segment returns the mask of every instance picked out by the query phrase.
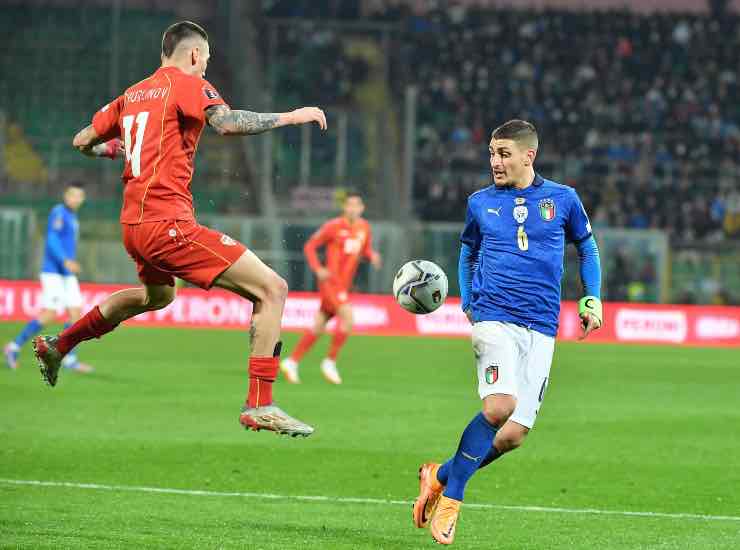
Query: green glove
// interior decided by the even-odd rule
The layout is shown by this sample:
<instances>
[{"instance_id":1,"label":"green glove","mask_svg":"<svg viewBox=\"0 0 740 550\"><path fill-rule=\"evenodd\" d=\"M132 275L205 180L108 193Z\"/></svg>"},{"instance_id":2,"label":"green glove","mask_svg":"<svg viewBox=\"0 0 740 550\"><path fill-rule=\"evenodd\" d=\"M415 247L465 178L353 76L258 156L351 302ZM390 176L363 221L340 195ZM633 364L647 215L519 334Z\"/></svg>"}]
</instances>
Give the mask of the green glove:
<instances>
[{"instance_id":1,"label":"green glove","mask_svg":"<svg viewBox=\"0 0 740 550\"><path fill-rule=\"evenodd\" d=\"M585 313L589 313L595 316L598 319L600 327L603 323L603 308L601 300L594 296L585 296L578 302L578 312L580 317Z\"/></svg>"}]
</instances>

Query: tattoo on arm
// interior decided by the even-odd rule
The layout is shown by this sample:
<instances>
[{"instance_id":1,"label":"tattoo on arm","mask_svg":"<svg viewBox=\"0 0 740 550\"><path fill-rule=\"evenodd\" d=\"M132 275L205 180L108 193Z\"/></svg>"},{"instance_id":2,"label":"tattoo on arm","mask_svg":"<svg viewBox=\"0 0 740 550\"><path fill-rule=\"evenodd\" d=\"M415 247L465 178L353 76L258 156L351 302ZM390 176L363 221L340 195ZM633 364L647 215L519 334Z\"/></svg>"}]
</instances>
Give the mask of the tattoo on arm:
<instances>
[{"instance_id":1,"label":"tattoo on arm","mask_svg":"<svg viewBox=\"0 0 740 550\"><path fill-rule=\"evenodd\" d=\"M87 156L97 156L93 150L93 147L105 141L98 136L93 126L89 125L78 132L73 141L73 146L77 148L81 153Z\"/></svg>"},{"instance_id":2,"label":"tattoo on arm","mask_svg":"<svg viewBox=\"0 0 740 550\"><path fill-rule=\"evenodd\" d=\"M224 105L218 105L206 109L206 116L210 125L221 135L249 135L258 134L279 126L279 115L276 113L260 113L242 110L232 110Z\"/></svg>"}]
</instances>

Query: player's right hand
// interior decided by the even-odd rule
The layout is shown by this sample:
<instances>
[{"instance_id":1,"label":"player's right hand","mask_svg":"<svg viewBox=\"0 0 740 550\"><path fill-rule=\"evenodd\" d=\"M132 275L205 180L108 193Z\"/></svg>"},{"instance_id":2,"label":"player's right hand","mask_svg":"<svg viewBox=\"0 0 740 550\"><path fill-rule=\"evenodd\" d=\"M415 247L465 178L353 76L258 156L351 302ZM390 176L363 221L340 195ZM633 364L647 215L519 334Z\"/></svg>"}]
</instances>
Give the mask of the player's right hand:
<instances>
[{"instance_id":1,"label":"player's right hand","mask_svg":"<svg viewBox=\"0 0 740 550\"><path fill-rule=\"evenodd\" d=\"M321 267L317 269L316 274L317 278L321 281L327 280L330 276L331 275L329 270L325 267Z\"/></svg>"},{"instance_id":2,"label":"player's right hand","mask_svg":"<svg viewBox=\"0 0 740 550\"><path fill-rule=\"evenodd\" d=\"M472 315L472 311L469 307L465 312L465 314L467 318L471 325L474 325L474 321Z\"/></svg>"},{"instance_id":3,"label":"player's right hand","mask_svg":"<svg viewBox=\"0 0 740 550\"><path fill-rule=\"evenodd\" d=\"M319 107L302 107L291 112L292 123L297 125L314 122L318 123L322 130L327 130L327 125L325 113Z\"/></svg>"},{"instance_id":4,"label":"player's right hand","mask_svg":"<svg viewBox=\"0 0 740 550\"><path fill-rule=\"evenodd\" d=\"M80 273L81 269L80 264L77 262L73 260L65 260L64 263L64 267L69 271L74 274L76 274Z\"/></svg>"},{"instance_id":5,"label":"player's right hand","mask_svg":"<svg viewBox=\"0 0 740 550\"><path fill-rule=\"evenodd\" d=\"M114 138L105 145L108 145L109 152L108 156L112 159L122 157L125 153L124 145L122 140L118 138Z\"/></svg>"}]
</instances>

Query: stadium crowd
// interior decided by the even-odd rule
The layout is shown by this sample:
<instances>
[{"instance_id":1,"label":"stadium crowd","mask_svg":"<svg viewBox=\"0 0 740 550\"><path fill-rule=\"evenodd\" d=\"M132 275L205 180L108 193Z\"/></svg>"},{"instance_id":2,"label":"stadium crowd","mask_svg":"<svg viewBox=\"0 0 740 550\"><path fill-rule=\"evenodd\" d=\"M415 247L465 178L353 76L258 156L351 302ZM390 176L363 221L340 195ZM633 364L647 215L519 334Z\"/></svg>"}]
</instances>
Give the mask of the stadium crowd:
<instances>
[{"instance_id":1,"label":"stadium crowd","mask_svg":"<svg viewBox=\"0 0 740 550\"><path fill-rule=\"evenodd\" d=\"M391 57L391 81L399 95L410 84L419 88L415 202L419 216L427 220L458 220L468 194L488 182L486 145L491 127L511 117L527 118L537 125L542 137L539 168L543 173L577 187L596 225L638 228L662 228L678 241L715 240L740 234L740 106L737 102L738 76L735 53L740 46L740 29L737 16L665 14L647 16L626 12L538 12L473 8L457 2L376 1L362 4L345 2L273 3L268 15L349 19L361 16L397 25ZM325 82L335 82L346 90L349 80L328 78Z\"/></svg>"}]
</instances>

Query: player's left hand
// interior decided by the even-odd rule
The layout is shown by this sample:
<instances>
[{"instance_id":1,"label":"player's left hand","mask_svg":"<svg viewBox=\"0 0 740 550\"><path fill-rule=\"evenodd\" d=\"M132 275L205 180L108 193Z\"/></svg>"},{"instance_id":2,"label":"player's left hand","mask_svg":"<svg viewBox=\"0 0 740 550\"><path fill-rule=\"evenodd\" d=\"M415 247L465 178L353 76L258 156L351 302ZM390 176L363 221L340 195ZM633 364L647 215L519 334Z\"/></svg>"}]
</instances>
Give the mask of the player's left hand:
<instances>
[{"instance_id":1,"label":"player's left hand","mask_svg":"<svg viewBox=\"0 0 740 550\"><path fill-rule=\"evenodd\" d=\"M582 333L580 337L579 335L579 340L583 340L593 331L601 327L601 321L594 315L587 312L580 315L581 321Z\"/></svg>"},{"instance_id":2,"label":"player's left hand","mask_svg":"<svg viewBox=\"0 0 740 550\"><path fill-rule=\"evenodd\" d=\"M376 269L380 269L382 266L382 258L381 256L378 252L374 251L371 254L370 261L371 265Z\"/></svg>"},{"instance_id":3,"label":"player's left hand","mask_svg":"<svg viewBox=\"0 0 740 550\"><path fill-rule=\"evenodd\" d=\"M296 109L290 113L292 124L297 125L314 122L318 123L322 130L327 130L326 114L319 107L304 107L302 108Z\"/></svg>"},{"instance_id":4,"label":"player's left hand","mask_svg":"<svg viewBox=\"0 0 740 550\"><path fill-rule=\"evenodd\" d=\"M599 329L602 325L603 311L603 307L600 299L594 296L586 296L579 301L578 306L579 310L578 312L581 319L582 333L578 340L583 340L593 331Z\"/></svg>"}]
</instances>

